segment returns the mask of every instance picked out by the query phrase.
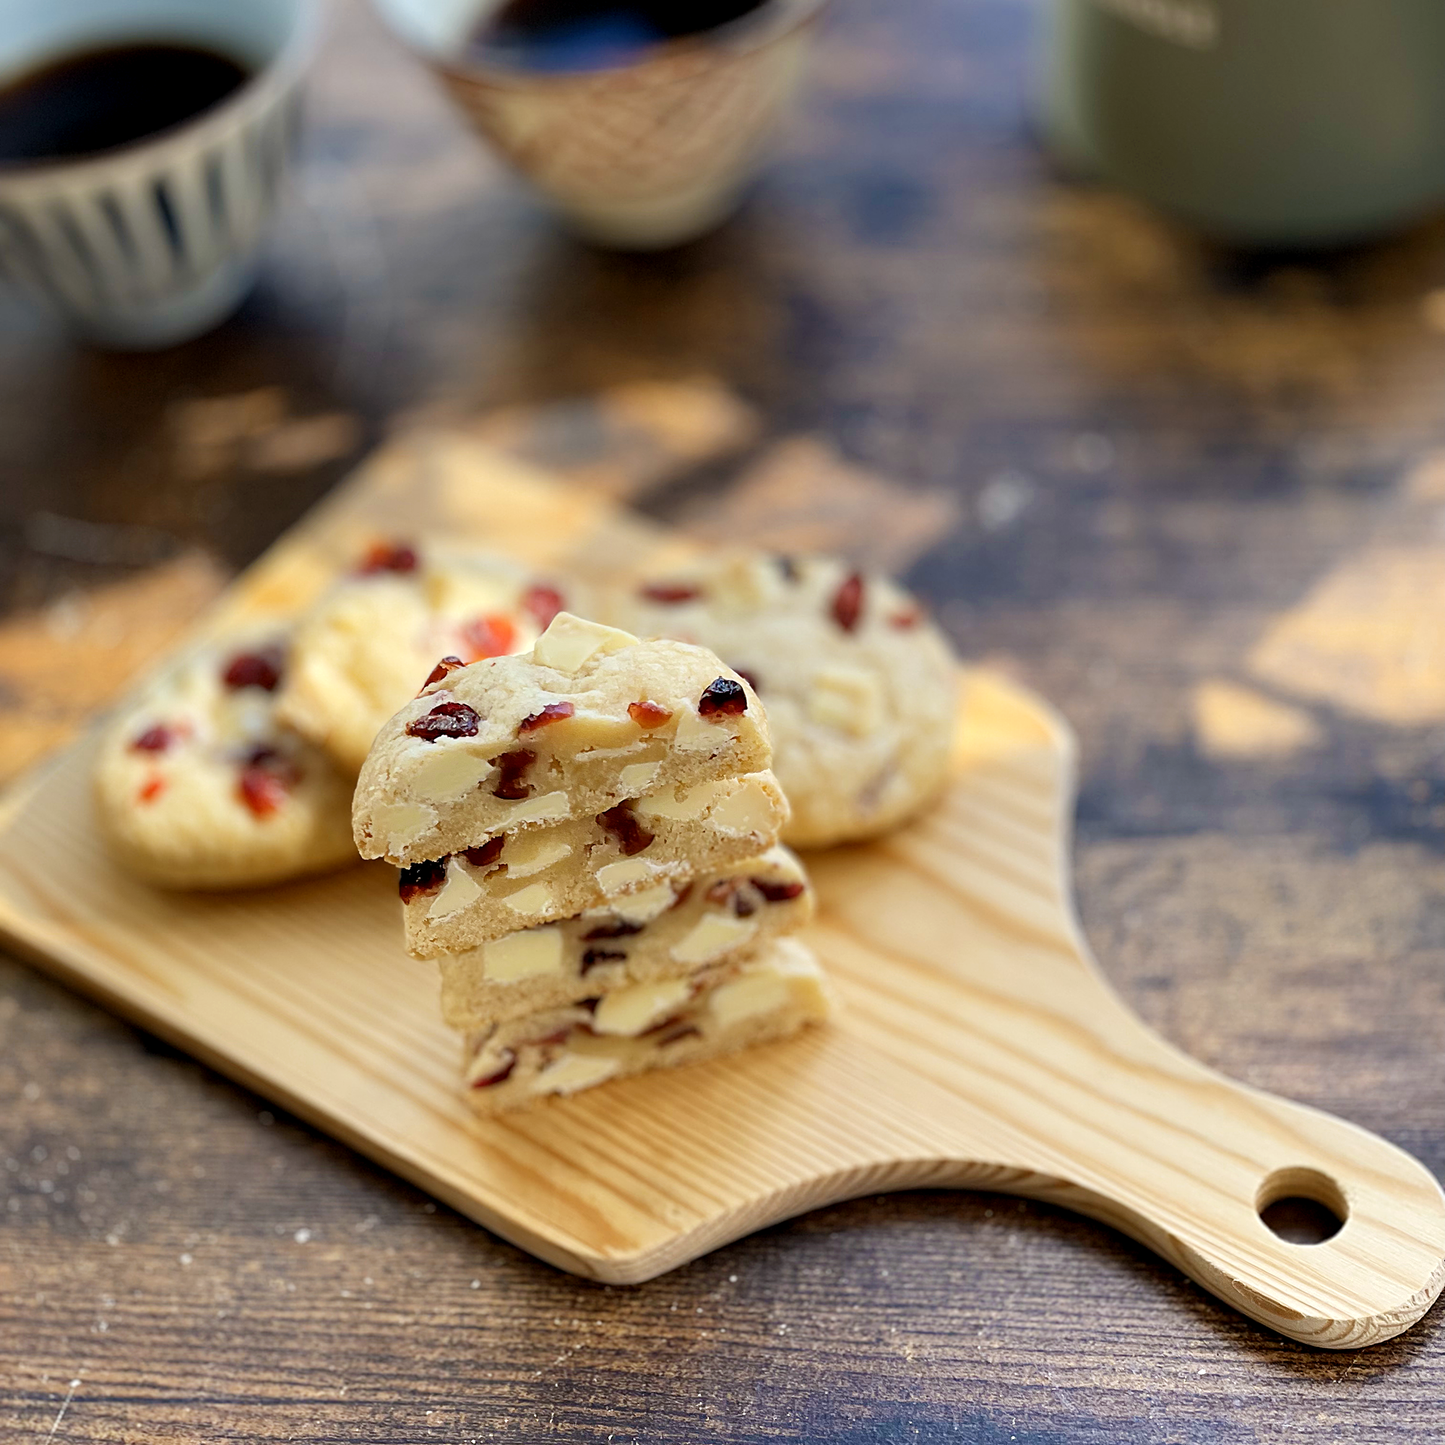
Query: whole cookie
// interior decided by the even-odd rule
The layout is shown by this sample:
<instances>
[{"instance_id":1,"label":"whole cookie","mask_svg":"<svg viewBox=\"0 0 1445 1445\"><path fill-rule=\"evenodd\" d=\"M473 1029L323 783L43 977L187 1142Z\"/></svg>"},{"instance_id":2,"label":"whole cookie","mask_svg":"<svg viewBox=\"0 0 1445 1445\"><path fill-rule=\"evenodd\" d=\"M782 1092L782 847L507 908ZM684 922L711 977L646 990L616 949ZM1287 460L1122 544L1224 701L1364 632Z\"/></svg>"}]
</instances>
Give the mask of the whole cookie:
<instances>
[{"instance_id":1,"label":"whole cookie","mask_svg":"<svg viewBox=\"0 0 1445 1445\"><path fill-rule=\"evenodd\" d=\"M875 836L896 826L936 796L945 780L955 721L958 666L947 641L910 596L890 580L829 557L792 558L752 554L725 557L618 592L607 602L607 621L641 635L673 638L706 646L751 683L766 708L774 745L774 770L793 808L782 839L795 847L821 847Z\"/></svg>"},{"instance_id":2,"label":"whole cookie","mask_svg":"<svg viewBox=\"0 0 1445 1445\"><path fill-rule=\"evenodd\" d=\"M108 725L101 739L93 780L98 820L111 852L122 865L150 882L181 889L228 889L258 886L336 868L357 858L350 830L351 784L323 753L278 723L274 700L288 660L284 637L252 635L199 652L159 678Z\"/></svg>"},{"instance_id":3,"label":"whole cookie","mask_svg":"<svg viewBox=\"0 0 1445 1445\"><path fill-rule=\"evenodd\" d=\"M293 639L293 664L279 694L279 718L327 751L341 769L355 778L381 725L417 693L438 660L450 656L466 663L525 650L572 597L504 559L419 544L380 543L300 621Z\"/></svg>"}]
</instances>

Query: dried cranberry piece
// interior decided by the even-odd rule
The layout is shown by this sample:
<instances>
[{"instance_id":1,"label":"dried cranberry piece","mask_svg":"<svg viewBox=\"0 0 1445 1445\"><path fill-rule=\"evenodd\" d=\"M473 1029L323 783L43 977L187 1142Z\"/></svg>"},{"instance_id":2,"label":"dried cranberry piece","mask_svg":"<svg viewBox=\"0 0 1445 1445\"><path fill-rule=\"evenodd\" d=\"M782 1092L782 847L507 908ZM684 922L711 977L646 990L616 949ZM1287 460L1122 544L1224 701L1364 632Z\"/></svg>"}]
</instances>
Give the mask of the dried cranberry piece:
<instances>
[{"instance_id":1,"label":"dried cranberry piece","mask_svg":"<svg viewBox=\"0 0 1445 1445\"><path fill-rule=\"evenodd\" d=\"M535 751L519 749L502 754L493 760L499 771L499 778L492 795L507 800L521 800L530 796L533 788L522 779L536 759Z\"/></svg>"},{"instance_id":2,"label":"dried cranberry piece","mask_svg":"<svg viewBox=\"0 0 1445 1445\"><path fill-rule=\"evenodd\" d=\"M141 786L138 793L138 799L141 803L148 804L153 802L164 790L166 786L166 779L158 774L152 774Z\"/></svg>"},{"instance_id":3,"label":"dried cranberry piece","mask_svg":"<svg viewBox=\"0 0 1445 1445\"><path fill-rule=\"evenodd\" d=\"M469 864L477 868L486 868L498 862L506 841L505 835L497 835L481 845L463 849L463 855Z\"/></svg>"},{"instance_id":4,"label":"dried cranberry piece","mask_svg":"<svg viewBox=\"0 0 1445 1445\"><path fill-rule=\"evenodd\" d=\"M646 831L640 824L632 811L630 803L624 802L598 815L596 821L609 833L617 839L623 856L632 856L646 849L654 839L655 834Z\"/></svg>"},{"instance_id":5,"label":"dried cranberry piece","mask_svg":"<svg viewBox=\"0 0 1445 1445\"><path fill-rule=\"evenodd\" d=\"M427 860L402 868L399 877L399 895L405 904L420 895L427 895L438 891L444 884L448 857L435 860Z\"/></svg>"},{"instance_id":6,"label":"dried cranberry piece","mask_svg":"<svg viewBox=\"0 0 1445 1445\"><path fill-rule=\"evenodd\" d=\"M502 1083L510 1076L516 1066L517 1056L511 1049L506 1049L501 1052L500 1059L500 1066L496 1072L482 1079L474 1081L471 1087L479 1089Z\"/></svg>"},{"instance_id":7,"label":"dried cranberry piece","mask_svg":"<svg viewBox=\"0 0 1445 1445\"><path fill-rule=\"evenodd\" d=\"M500 613L471 618L460 628L463 641L470 654L469 661L473 662L488 658L507 655L512 651L516 640L516 628L511 619Z\"/></svg>"},{"instance_id":8,"label":"dried cranberry piece","mask_svg":"<svg viewBox=\"0 0 1445 1445\"><path fill-rule=\"evenodd\" d=\"M649 700L642 700L628 704L628 715L636 725L645 730L653 730L665 724L672 716L671 710Z\"/></svg>"},{"instance_id":9,"label":"dried cranberry piece","mask_svg":"<svg viewBox=\"0 0 1445 1445\"><path fill-rule=\"evenodd\" d=\"M229 661L222 674L222 680L227 687L234 690L251 686L259 687L268 692L274 691L280 682L284 655L279 647L272 646L259 649L253 652L237 654Z\"/></svg>"},{"instance_id":10,"label":"dried cranberry piece","mask_svg":"<svg viewBox=\"0 0 1445 1445\"><path fill-rule=\"evenodd\" d=\"M643 1039L651 1039L669 1029L676 1029L683 1018L683 1013L669 1013L667 1018L660 1020L648 1029L643 1029L636 1038ZM689 1034L698 1032L690 1023L682 1026ZM658 1043L669 1043L669 1039L658 1039ZM695 987L691 995L696 997L697 991ZM677 1038L682 1038L681 1032Z\"/></svg>"},{"instance_id":11,"label":"dried cranberry piece","mask_svg":"<svg viewBox=\"0 0 1445 1445\"><path fill-rule=\"evenodd\" d=\"M668 605L680 604L695 599L701 595L701 589L694 585L682 583L655 583L643 585L639 590L641 596L647 600Z\"/></svg>"},{"instance_id":12,"label":"dried cranberry piece","mask_svg":"<svg viewBox=\"0 0 1445 1445\"><path fill-rule=\"evenodd\" d=\"M757 909L757 902L746 880L735 878L725 878L712 883L704 894L707 901L719 907L729 907L737 917L750 917Z\"/></svg>"},{"instance_id":13,"label":"dried cranberry piece","mask_svg":"<svg viewBox=\"0 0 1445 1445\"><path fill-rule=\"evenodd\" d=\"M263 744L253 746L241 758L241 773L238 782L238 794L255 816L262 818L271 816L286 802L289 792L301 779L301 770L294 761L272 746Z\"/></svg>"},{"instance_id":14,"label":"dried cranberry piece","mask_svg":"<svg viewBox=\"0 0 1445 1445\"><path fill-rule=\"evenodd\" d=\"M582 935L582 941L587 942L628 936L641 932L644 925L617 918L609 922L597 925Z\"/></svg>"},{"instance_id":15,"label":"dried cranberry piece","mask_svg":"<svg viewBox=\"0 0 1445 1445\"><path fill-rule=\"evenodd\" d=\"M280 809L286 801L289 793L289 781L285 775L266 766L264 762L247 766L242 770L238 783L238 791L242 800L254 815L259 818L269 817Z\"/></svg>"},{"instance_id":16,"label":"dried cranberry piece","mask_svg":"<svg viewBox=\"0 0 1445 1445\"><path fill-rule=\"evenodd\" d=\"M841 629L850 633L856 629L862 613L864 598L864 578L860 572L854 572L842 582L834 596L831 607L832 616Z\"/></svg>"},{"instance_id":17,"label":"dried cranberry piece","mask_svg":"<svg viewBox=\"0 0 1445 1445\"><path fill-rule=\"evenodd\" d=\"M751 877L750 882L762 895L767 902L774 903L791 900L798 897L805 891L806 885L801 881L791 881L779 882Z\"/></svg>"},{"instance_id":18,"label":"dried cranberry piece","mask_svg":"<svg viewBox=\"0 0 1445 1445\"><path fill-rule=\"evenodd\" d=\"M525 718L517 725L518 736L535 731L552 723L572 717L575 712L575 705L569 700L546 704L540 711Z\"/></svg>"},{"instance_id":19,"label":"dried cranberry piece","mask_svg":"<svg viewBox=\"0 0 1445 1445\"><path fill-rule=\"evenodd\" d=\"M443 657L429 675L423 685L423 691L428 687L441 681L453 671L465 666L461 658L454 655L448 655Z\"/></svg>"},{"instance_id":20,"label":"dried cranberry piece","mask_svg":"<svg viewBox=\"0 0 1445 1445\"><path fill-rule=\"evenodd\" d=\"M534 585L526 590L520 599L522 608L531 615L539 629L545 630L565 606L564 596L557 590L546 585Z\"/></svg>"},{"instance_id":21,"label":"dried cranberry piece","mask_svg":"<svg viewBox=\"0 0 1445 1445\"><path fill-rule=\"evenodd\" d=\"M432 742L444 737L455 738L475 736L479 729L480 717L471 707L464 703L452 701L439 704L423 716L409 723L405 730L408 735Z\"/></svg>"},{"instance_id":22,"label":"dried cranberry piece","mask_svg":"<svg viewBox=\"0 0 1445 1445\"><path fill-rule=\"evenodd\" d=\"M675 1028L656 1039L657 1047L663 1047L691 1036L700 1036L700 1031L696 1026L685 1024L680 1027Z\"/></svg>"},{"instance_id":23,"label":"dried cranberry piece","mask_svg":"<svg viewBox=\"0 0 1445 1445\"><path fill-rule=\"evenodd\" d=\"M900 630L910 630L917 626L922 619L922 609L914 607L906 611L894 614L888 619L891 626Z\"/></svg>"},{"instance_id":24,"label":"dried cranberry piece","mask_svg":"<svg viewBox=\"0 0 1445 1445\"><path fill-rule=\"evenodd\" d=\"M147 752L166 752L176 737L176 733L166 724L158 724L146 730L131 743L132 750Z\"/></svg>"},{"instance_id":25,"label":"dried cranberry piece","mask_svg":"<svg viewBox=\"0 0 1445 1445\"><path fill-rule=\"evenodd\" d=\"M732 679L720 677L709 684L700 696L698 710L700 716L711 719L729 715L739 715L746 711L747 705L746 693L742 684Z\"/></svg>"},{"instance_id":26,"label":"dried cranberry piece","mask_svg":"<svg viewBox=\"0 0 1445 1445\"><path fill-rule=\"evenodd\" d=\"M584 974L590 969L598 964L613 961L626 961L627 955L625 951L596 948L589 948L584 952L580 971Z\"/></svg>"},{"instance_id":27,"label":"dried cranberry piece","mask_svg":"<svg viewBox=\"0 0 1445 1445\"><path fill-rule=\"evenodd\" d=\"M410 545L396 543L379 542L372 545L363 557L357 568L358 575L366 576L387 572L408 575L416 570L418 563L417 553Z\"/></svg>"}]
</instances>

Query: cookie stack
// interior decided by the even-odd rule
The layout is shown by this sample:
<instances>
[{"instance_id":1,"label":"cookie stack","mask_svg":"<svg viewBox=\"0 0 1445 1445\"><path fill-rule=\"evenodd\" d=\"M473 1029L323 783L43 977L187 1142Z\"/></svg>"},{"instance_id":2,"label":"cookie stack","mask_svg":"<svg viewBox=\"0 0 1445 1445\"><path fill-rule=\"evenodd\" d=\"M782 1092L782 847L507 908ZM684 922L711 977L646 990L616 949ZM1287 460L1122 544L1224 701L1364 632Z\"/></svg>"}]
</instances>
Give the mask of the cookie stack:
<instances>
[{"instance_id":1,"label":"cookie stack","mask_svg":"<svg viewBox=\"0 0 1445 1445\"><path fill-rule=\"evenodd\" d=\"M808 921L813 903L802 866L777 840L789 808L773 774L767 720L751 686L704 648L673 641L649 641L563 612L538 638L531 652L463 665L453 657L438 664L419 697L383 726L363 767L354 802L354 834L361 854L399 865L408 950L440 961L444 1017L465 1035L466 1094L477 1109L488 1113L652 1068L691 1062L792 1033L829 1013L831 995L814 958L791 934Z\"/></svg>"}]
</instances>

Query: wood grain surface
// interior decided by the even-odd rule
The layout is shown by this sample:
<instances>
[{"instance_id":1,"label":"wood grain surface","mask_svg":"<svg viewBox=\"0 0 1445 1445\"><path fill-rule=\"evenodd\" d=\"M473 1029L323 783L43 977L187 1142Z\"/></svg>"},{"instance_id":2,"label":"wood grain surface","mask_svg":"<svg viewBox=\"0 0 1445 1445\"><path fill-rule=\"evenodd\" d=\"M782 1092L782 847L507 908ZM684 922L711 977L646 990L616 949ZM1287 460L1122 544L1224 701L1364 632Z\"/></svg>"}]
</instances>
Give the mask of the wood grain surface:
<instances>
[{"instance_id":1,"label":"wood grain surface","mask_svg":"<svg viewBox=\"0 0 1445 1445\"><path fill-rule=\"evenodd\" d=\"M859 1193L953 1183L1065 1203L1134 1235L1240 1310L1296 1340L1338 1350L1380 1343L1414 1324L1445 1286L1445 1193L1419 1162L1361 1129L1226 1081L1159 1041L1122 1007L1089 957L1078 928L1065 864L1074 802L1074 738L1042 702L982 670L965 678L953 783L935 810L882 842L822 853L813 862L819 916L805 936L846 994L842 1019L793 1042L673 1074L657 1073L499 1120L475 1121L459 1094L458 1041L439 1022L434 973L404 956L390 868L360 867L300 885L221 897L179 896L139 885L107 857L93 813L89 740L14 788L0 820L0 935L57 975L300 1115L530 1252L571 1272L615 1283L644 1282L756 1229ZM314 516L276 544L222 600L209 627L293 614L375 536L467 540L571 576L573 559L667 556L670 540L586 492L547 480L473 442L441 433L395 442ZM1333 1210L1342 1227L1329 1239L1306 1245L1276 1237L1261 1209L1298 1196Z\"/></svg>"},{"instance_id":2,"label":"wood grain surface","mask_svg":"<svg viewBox=\"0 0 1445 1445\"><path fill-rule=\"evenodd\" d=\"M0 292L0 582L6 607L44 628L59 668L84 599L194 545L233 568L251 560L383 435L415 418L482 423L497 408L536 407L547 464L592 464L618 435L592 399L619 385L717 379L760 420L754 454L660 464L632 493L648 514L670 520L728 504L731 481L806 435L844 459L882 499L849 545L866 549L901 495L952 509L893 553L969 656L1012 671L1063 709L1082 739L1077 881L1085 928L1114 986L1165 1037L1224 1073L1352 1119L1445 1171L1445 741L1414 646L1431 624L1413 589L1445 573L1432 484L1445 443L1445 221L1332 256L1248 256L1219 251L1122 197L1053 176L1028 131L1033 0L835 0L801 109L746 212L703 245L645 261L594 253L555 232L358 2L342 0L315 79L298 185L269 249L259 289L233 323L191 346L145 358L86 353ZM1284 1341L1244 1319L1120 1234L1050 1205L959 1191L901 1193L820 1209L638 1288L595 1286L540 1265L306 1127L14 961L0 975L0 1438L55 1440L638 1441L1191 1445L1435 1441L1445 1383L1441 1305L1399 1340L1345 1357ZM1385 601L1380 627L1351 630L1336 604L1348 595ZM0 707L24 718L29 684L5 671Z\"/></svg>"}]
</instances>

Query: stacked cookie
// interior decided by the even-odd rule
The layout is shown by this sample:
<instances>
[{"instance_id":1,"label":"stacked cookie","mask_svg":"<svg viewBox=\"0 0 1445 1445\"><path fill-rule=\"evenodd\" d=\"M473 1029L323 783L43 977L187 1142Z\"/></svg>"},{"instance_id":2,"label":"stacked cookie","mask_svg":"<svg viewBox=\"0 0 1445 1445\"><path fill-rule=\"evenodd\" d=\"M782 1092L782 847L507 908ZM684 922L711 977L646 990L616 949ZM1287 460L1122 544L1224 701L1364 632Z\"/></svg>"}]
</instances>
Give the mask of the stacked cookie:
<instances>
[{"instance_id":1,"label":"stacked cookie","mask_svg":"<svg viewBox=\"0 0 1445 1445\"><path fill-rule=\"evenodd\" d=\"M703 648L673 641L650 641L561 612L529 652L465 665L450 657L437 666L420 695L381 729L362 770L352 820L362 856L387 859L400 867L407 946L416 955L440 960L445 1020L464 1034L468 1097L488 1113L652 1068L689 1062L786 1035L829 1012L828 988L810 953L790 936L811 914L812 898L800 863L777 842L789 808L773 774L767 720L750 685Z\"/></svg>"}]
</instances>

